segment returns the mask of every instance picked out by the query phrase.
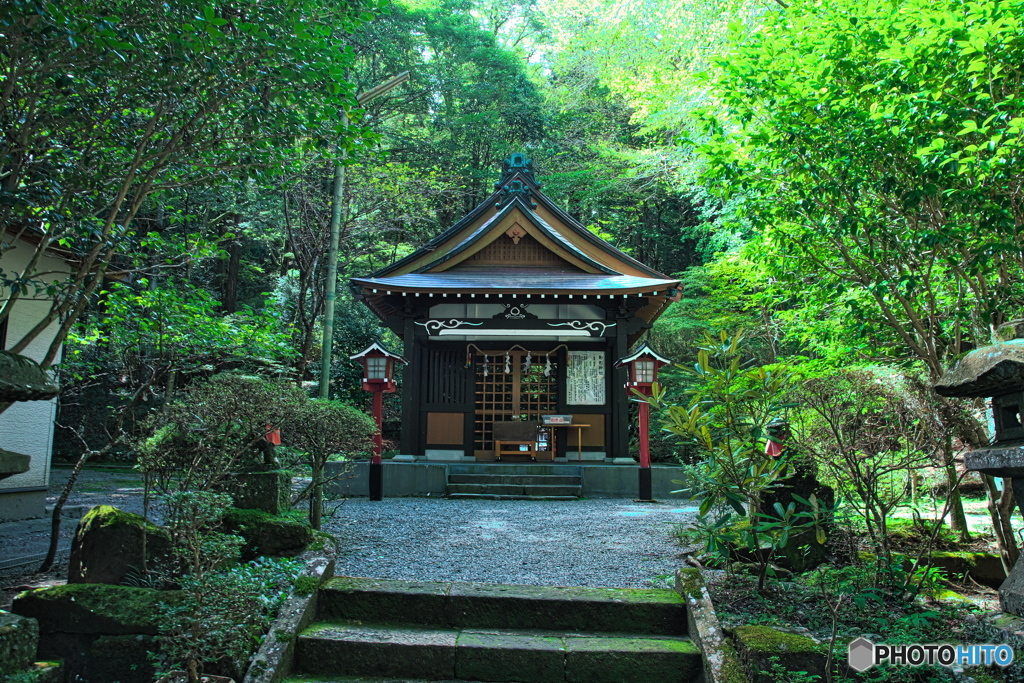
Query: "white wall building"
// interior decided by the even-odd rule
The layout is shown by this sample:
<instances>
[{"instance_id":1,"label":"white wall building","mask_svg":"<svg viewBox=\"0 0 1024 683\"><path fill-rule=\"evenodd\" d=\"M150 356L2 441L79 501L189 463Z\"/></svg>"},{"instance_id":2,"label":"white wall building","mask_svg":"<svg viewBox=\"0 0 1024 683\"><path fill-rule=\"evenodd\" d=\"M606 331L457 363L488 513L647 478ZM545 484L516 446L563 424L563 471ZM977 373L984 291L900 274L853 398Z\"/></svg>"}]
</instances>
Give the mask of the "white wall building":
<instances>
[{"instance_id":1,"label":"white wall building","mask_svg":"<svg viewBox=\"0 0 1024 683\"><path fill-rule=\"evenodd\" d=\"M56 398L46 401L16 402L0 415L0 448L31 456L31 465L28 471L0 481L0 521L41 517L45 515L46 493L49 482L50 466L56 410ZM50 311L51 300L42 293L37 295L31 290L17 299L5 326L0 323L0 348L9 348L18 341ZM0 267L7 276L24 271L35 250L35 245L19 240L15 246L0 256ZM71 269L61 258L45 255L39 261L35 270L44 281L61 280ZM59 326L55 321L20 353L37 361L42 361ZM5 301L10 293L4 288L0 293L0 302Z\"/></svg>"}]
</instances>

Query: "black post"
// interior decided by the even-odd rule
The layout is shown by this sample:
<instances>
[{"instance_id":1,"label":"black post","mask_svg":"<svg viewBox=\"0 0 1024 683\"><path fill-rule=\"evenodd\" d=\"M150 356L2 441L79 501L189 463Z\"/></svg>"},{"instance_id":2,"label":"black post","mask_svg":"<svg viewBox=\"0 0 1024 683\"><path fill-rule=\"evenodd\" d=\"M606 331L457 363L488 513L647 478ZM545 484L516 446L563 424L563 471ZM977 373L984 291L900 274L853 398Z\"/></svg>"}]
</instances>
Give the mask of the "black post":
<instances>
[{"instance_id":1,"label":"black post","mask_svg":"<svg viewBox=\"0 0 1024 683\"><path fill-rule=\"evenodd\" d=\"M644 501L649 501L653 500L652 495L652 477L651 468L647 467L641 467L639 470L639 500Z\"/></svg>"},{"instance_id":2,"label":"black post","mask_svg":"<svg viewBox=\"0 0 1024 683\"><path fill-rule=\"evenodd\" d=\"M369 466L369 499L372 501L381 501L383 498L382 473L382 463L375 463L371 462Z\"/></svg>"}]
</instances>

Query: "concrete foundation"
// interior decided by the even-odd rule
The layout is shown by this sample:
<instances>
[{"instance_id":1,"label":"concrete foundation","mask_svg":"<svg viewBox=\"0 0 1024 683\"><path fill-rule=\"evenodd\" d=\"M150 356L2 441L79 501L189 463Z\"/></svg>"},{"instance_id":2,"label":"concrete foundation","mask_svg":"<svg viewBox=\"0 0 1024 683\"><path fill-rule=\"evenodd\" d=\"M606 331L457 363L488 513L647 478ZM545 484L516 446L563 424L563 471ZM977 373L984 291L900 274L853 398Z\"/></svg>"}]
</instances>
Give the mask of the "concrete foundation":
<instances>
[{"instance_id":1,"label":"concrete foundation","mask_svg":"<svg viewBox=\"0 0 1024 683\"><path fill-rule=\"evenodd\" d=\"M16 490L0 491L0 522L4 522L42 518L46 515L46 497L47 489L42 486Z\"/></svg>"},{"instance_id":2,"label":"concrete foundation","mask_svg":"<svg viewBox=\"0 0 1024 683\"><path fill-rule=\"evenodd\" d=\"M486 473L491 470L498 472L497 468L521 470L523 474L579 475L582 480L582 498L637 498L639 487L639 468L635 465L598 463L568 464L451 463L390 461L385 460L383 466L383 488L385 497L438 497L446 494L449 473ZM350 473L329 485L328 490L331 494L365 498L369 492L369 462L351 463L327 463L327 475L332 476L346 466L352 468ZM672 494L673 491L685 488L680 482L683 478L683 469L679 467L654 465L651 469L652 495L655 500L684 500L686 494Z\"/></svg>"}]
</instances>

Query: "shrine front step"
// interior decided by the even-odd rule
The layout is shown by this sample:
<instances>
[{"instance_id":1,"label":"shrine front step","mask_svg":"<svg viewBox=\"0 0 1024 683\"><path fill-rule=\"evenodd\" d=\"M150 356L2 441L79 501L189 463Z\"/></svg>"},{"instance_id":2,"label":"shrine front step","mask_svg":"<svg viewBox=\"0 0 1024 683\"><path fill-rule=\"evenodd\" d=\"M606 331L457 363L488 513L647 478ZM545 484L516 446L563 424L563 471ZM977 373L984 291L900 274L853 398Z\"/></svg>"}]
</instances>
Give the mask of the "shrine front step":
<instances>
[{"instance_id":1,"label":"shrine front step","mask_svg":"<svg viewBox=\"0 0 1024 683\"><path fill-rule=\"evenodd\" d=\"M582 477L582 467L578 465L558 464L549 464L530 462L522 463L453 463L448 465L448 476L457 475L536 475L559 476L573 476Z\"/></svg>"},{"instance_id":2,"label":"shrine front step","mask_svg":"<svg viewBox=\"0 0 1024 683\"><path fill-rule=\"evenodd\" d=\"M297 639L293 674L288 683L319 681L509 681L525 683L627 683L653 681L664 683L691 683L701 678L702 656L689 637L686 603L676 591L657 589L626 589L419 582L338 577L326 583L318 593L315 623L302 631Z\"/></svg>"},{"instance_id":3,"label":"shrine front step","mask_svg":"<svg viewBox=\"0 0 1024 683\"><path fill-rule=\"evenodd\" d=\"M493 484L467 484L449 483L447 494L450 498L466 494L501 496L513 496L551 498L579 498L582 494L582 486L578 484L574 486L570 485L554 485L532 484L524 485L491 483Z\"/></svg>"},{"instance_id":4,"label":"shrine front step","mask_svg":"<svg viewBox=\"0 0 1024 683\"><path fill-rule=\"evenodd\" d=\"M541 485L582 486L582 477L578 475L542 475L520 474L449 474L448 479L448 484L477 484L500 485Z\"/></svg>"}]
</instances>

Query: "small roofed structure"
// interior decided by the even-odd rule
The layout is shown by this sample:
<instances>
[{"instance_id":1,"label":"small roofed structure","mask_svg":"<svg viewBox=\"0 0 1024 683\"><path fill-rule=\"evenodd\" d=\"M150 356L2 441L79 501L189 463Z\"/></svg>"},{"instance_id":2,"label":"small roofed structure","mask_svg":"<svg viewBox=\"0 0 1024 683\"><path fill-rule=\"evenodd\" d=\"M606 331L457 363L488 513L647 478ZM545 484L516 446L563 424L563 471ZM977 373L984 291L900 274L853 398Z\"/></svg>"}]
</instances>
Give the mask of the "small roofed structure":
<instances>
[{"instance_id":1,"label":"small roofed structure","mask_svg":"<svg viewBox=\"0 0 1024 683\"><path fill-rule=\"evenodd\" d=\"M1012 487L1017 504L1024 513L1024 379L1024 337L1024 321L1014 321L997 329L997 336L1003 341L974 350L966 355L937 381L933 388L940 395L950 397L975 398L990 398L995 426L995 434L992 445L968 452L964 457L967 469L998 477L1012 478ZM1019 559L999 590L1000 602L1003 610L1024 617L1024 566Z\"/></svg>"},{"instance_id":2,"label":"small roofed structure","mask_svg":"<svg viewBox=\"0 0 1024 683\"><path fill-rule=\"evenodd\" d=\"M403 379L401 454L443 460L494 460L494 422L540 420L543 414L567 414L588 427L558 432L556 457L565 458L568 451L591 460L628 456L627 418L628 402L622 391L626 370L612 367L681 293L680 281L651 269L596 236L542 193L530 159L519 153L507 158L493 194L459 221L408 256L370 275L351 279L353 293L403 340L403 355L409 362Z\"/></svg>"}]
</instances>

